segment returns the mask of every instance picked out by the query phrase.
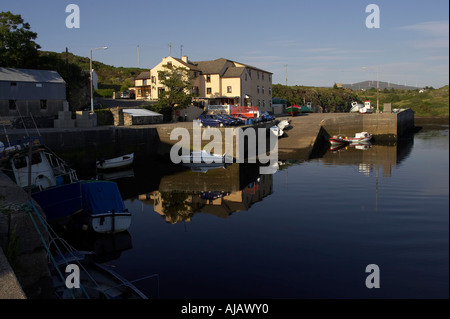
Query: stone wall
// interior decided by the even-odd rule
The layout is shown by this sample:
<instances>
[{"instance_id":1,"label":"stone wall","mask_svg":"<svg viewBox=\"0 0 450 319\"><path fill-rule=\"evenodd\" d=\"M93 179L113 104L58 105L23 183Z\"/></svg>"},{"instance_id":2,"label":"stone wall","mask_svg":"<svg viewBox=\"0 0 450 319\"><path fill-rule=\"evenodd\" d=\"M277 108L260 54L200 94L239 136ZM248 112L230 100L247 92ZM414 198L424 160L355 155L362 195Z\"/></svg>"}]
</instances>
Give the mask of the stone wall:
<instances>
[{"instance_id":1,"label":"stone wall","mask_svg":"<svg viewBox=\"0 0 450 319\"><path fill-rule=\"evenodd\" d=\"M11 180L7 176L0 172L0 244L2 249L9 258L8 260L27 298L33 299L38 298L51 298L52 294L52 284L48 264L47 255L43 240L48 244L48 235L41 222L39 223L37 214L26 206L28 196L26 192L20 188ZM29 213L30 212L37 224L37 229ZM45 217L37 204L36 205L40 214ZM10 298L15 298L15 294Z\"/></svg>"}]
</instances>

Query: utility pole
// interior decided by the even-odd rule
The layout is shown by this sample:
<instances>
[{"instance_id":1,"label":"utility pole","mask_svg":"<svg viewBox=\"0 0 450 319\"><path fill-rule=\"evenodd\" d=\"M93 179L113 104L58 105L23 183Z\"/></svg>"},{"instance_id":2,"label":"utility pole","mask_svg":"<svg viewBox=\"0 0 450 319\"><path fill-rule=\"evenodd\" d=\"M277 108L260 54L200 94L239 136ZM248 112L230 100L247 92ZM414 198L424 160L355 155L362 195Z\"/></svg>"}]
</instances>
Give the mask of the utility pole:
<instances>
[{"instance_id":1,"label":"utility pole","mask_svg":"<svg viewBox=\"0 0 450 319\"><path fill-rule=\"evenodd\" d=\"M137 49L138 63L138 68L140 68L140 58L139 49L139 45L137 45Z\"/></svg>"},{"instance_id":2,"label":"utility pole","mask_svg":"<svg viewBox=\"0 0 450 319\"><path fill-rule=\"evenodd\" d=\"M286 87L288 85L287 70L287 63L285 66L285 71L286 77L285 82L286 80Z\"/></svg>"},{"instance_id":3,"label":"utility pole","mask_svg":"<svg viewBox=\"0 0 450 319\"><path fill-rule=\"evenodd\" d=\"M170 42L169 44L169 56L171 56L171 46L172 46Z\"/></svg>"}]
</instances>

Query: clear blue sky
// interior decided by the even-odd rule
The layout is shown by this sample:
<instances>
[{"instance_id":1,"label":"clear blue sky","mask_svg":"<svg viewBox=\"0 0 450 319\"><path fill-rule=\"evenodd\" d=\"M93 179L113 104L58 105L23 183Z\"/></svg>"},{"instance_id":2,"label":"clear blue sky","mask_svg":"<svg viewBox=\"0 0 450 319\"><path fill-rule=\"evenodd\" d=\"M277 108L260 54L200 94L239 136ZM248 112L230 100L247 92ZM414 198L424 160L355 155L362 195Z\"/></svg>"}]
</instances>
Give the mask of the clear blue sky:
<instances>
[{"instance_id":1,"label":"clear blue sky","mask_svg":"<svg viewBox=\"0 0 450 319\"><path fill-rule=\"evenodd\" d=\"M153 68L165 56L169 56L169 43L172 44L172 56L179 57L181 52L193 61L209 60L225 58L255 66L273 73L273 83L285 83L287 69L288 85L331 86L335 83L353 83L366 80L376 80L378 65L380 81L423 87L430 86L437 88L449 84L449 2L445 0L418 1L414 0L341 0L311 1L291 0L182 0L161 1L147 0L110 1L90 0L43 0L2 1L1 11L9 11L22 17L38 35L37 42L44 50L62 52L67 48L76 55L89 57L90 49L108 45L108 50L94 51L93 58L103 63L116 66L133 67L138 66L138 44L141 68ZM73 3L80 7L80 28L66 29L66 6ZM366 19L370 14L365 11L368 4L377 4L380 10L380 28L366 28Z\"/></svg>"}]
</instances>

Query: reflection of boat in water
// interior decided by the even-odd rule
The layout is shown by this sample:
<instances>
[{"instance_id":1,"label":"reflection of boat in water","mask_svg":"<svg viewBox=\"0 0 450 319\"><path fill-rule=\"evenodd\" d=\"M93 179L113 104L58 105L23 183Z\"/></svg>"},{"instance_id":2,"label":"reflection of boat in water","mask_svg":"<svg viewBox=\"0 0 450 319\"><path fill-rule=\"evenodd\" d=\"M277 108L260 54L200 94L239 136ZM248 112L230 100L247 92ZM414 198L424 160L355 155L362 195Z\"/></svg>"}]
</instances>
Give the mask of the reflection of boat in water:
<instances>
[{"instance_id":1,"label":"reflection of boat in water","mask_svg":"<svg viewBox=\"0 0 450 319\"><path fill-rule=\"evenodd\" d=\"M119 157L103 160L105 159L99 160L96 163L96 165L97 169L104 170L118 169L122 169L131 166L133 163L134 157L134 153L130 153Z\"/></svg>"},{"instance_id":2,"label":"reflection of boat in water","mask_svg":"<svg viewBox=\"0 0 450 319\"><path fill-rule=\"evenodd\" d=\"M95 254L91 252L81 251L75 251L54 257L55 264L51 264L50 268L54 285L56 297L60 299L149 299L144 294L135 287L132 283L115 272L110 268L93 260ZM60 275L66 273L67 265L71 265L71 270L74 274L74 265L78 266L79 274L79 285L74 281L70 283L73 287L69 289L67 281L70 277L65 278Z\"/></svg>"},{"instance_id":3,"label":"reflection of boat in water","mask_svg":"<svg viewBox=\"0 0 450 319\"><path fill-rule=\"evenodd\" d=\"M97 179L102 180L114 180L124 178L134 177L134 172L133 168L129 168L129 169L122 170L102 171L101 172L97 174Z\"/></svg>"},{"instance_id":4,"label":"reflection of boat in water","mask_svg":"<svg viewBox=\"0 0 450 319\"><path fill-rule=\"evenodd\" d=\"M332 144L329 149L332 153L337 152L343 149L346 149L348 145L348 143L346 144Z\"/></svg>"},{"instance_id":5,"label":"reflection of boat in water","mask_svg":"<svg viewBox=\"0 0 450 319\"><path fill-rule=\"evenodd\" d=\"M363 150L367 150L373 145L369 142L361 144L352 144L350 145L355 147L355 149Z\"/></svg>"},{"instance_id":6,"label":"reflection of boat in water","mask_svg":"<svg viewBox=\"0 0 450 319\"><path fill-rule=\"evenodd\" d=\"M198 196L199 196L199 198L208 200L212 200L225 197L226 196L230 195L230 193L229 192L215 191L203 191L205 192L200 192Z\"/></svg>"}]
</instances>

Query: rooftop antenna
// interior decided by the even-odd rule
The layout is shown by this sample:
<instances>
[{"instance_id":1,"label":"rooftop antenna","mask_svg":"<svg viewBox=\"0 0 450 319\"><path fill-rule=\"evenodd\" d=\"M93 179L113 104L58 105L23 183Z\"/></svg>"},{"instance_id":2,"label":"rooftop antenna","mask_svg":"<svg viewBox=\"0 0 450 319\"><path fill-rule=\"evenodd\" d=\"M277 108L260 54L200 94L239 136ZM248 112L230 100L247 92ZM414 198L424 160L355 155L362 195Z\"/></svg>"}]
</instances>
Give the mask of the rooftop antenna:
<instances>
[{"instance_id":1,"label":"rooftop antenna","mask_svg":"<svg viewBox=\"0 0 450 319\"><path fill-rule=\"evenodd\" d=\"M170 42L169 44L169 56L171 56L171 46L172 46Z\"/></svg>"},{"instance_id":2,"label":"rooftop antenna","mask_svg":"<svg viewBox=\"0 0 450 319\"><path fill-rule=\"evenodd\" d=\"M183 56L182 52L183 46L184 45L180 45L180 58L184 57Z\"/></svg>"}]
</instances>

